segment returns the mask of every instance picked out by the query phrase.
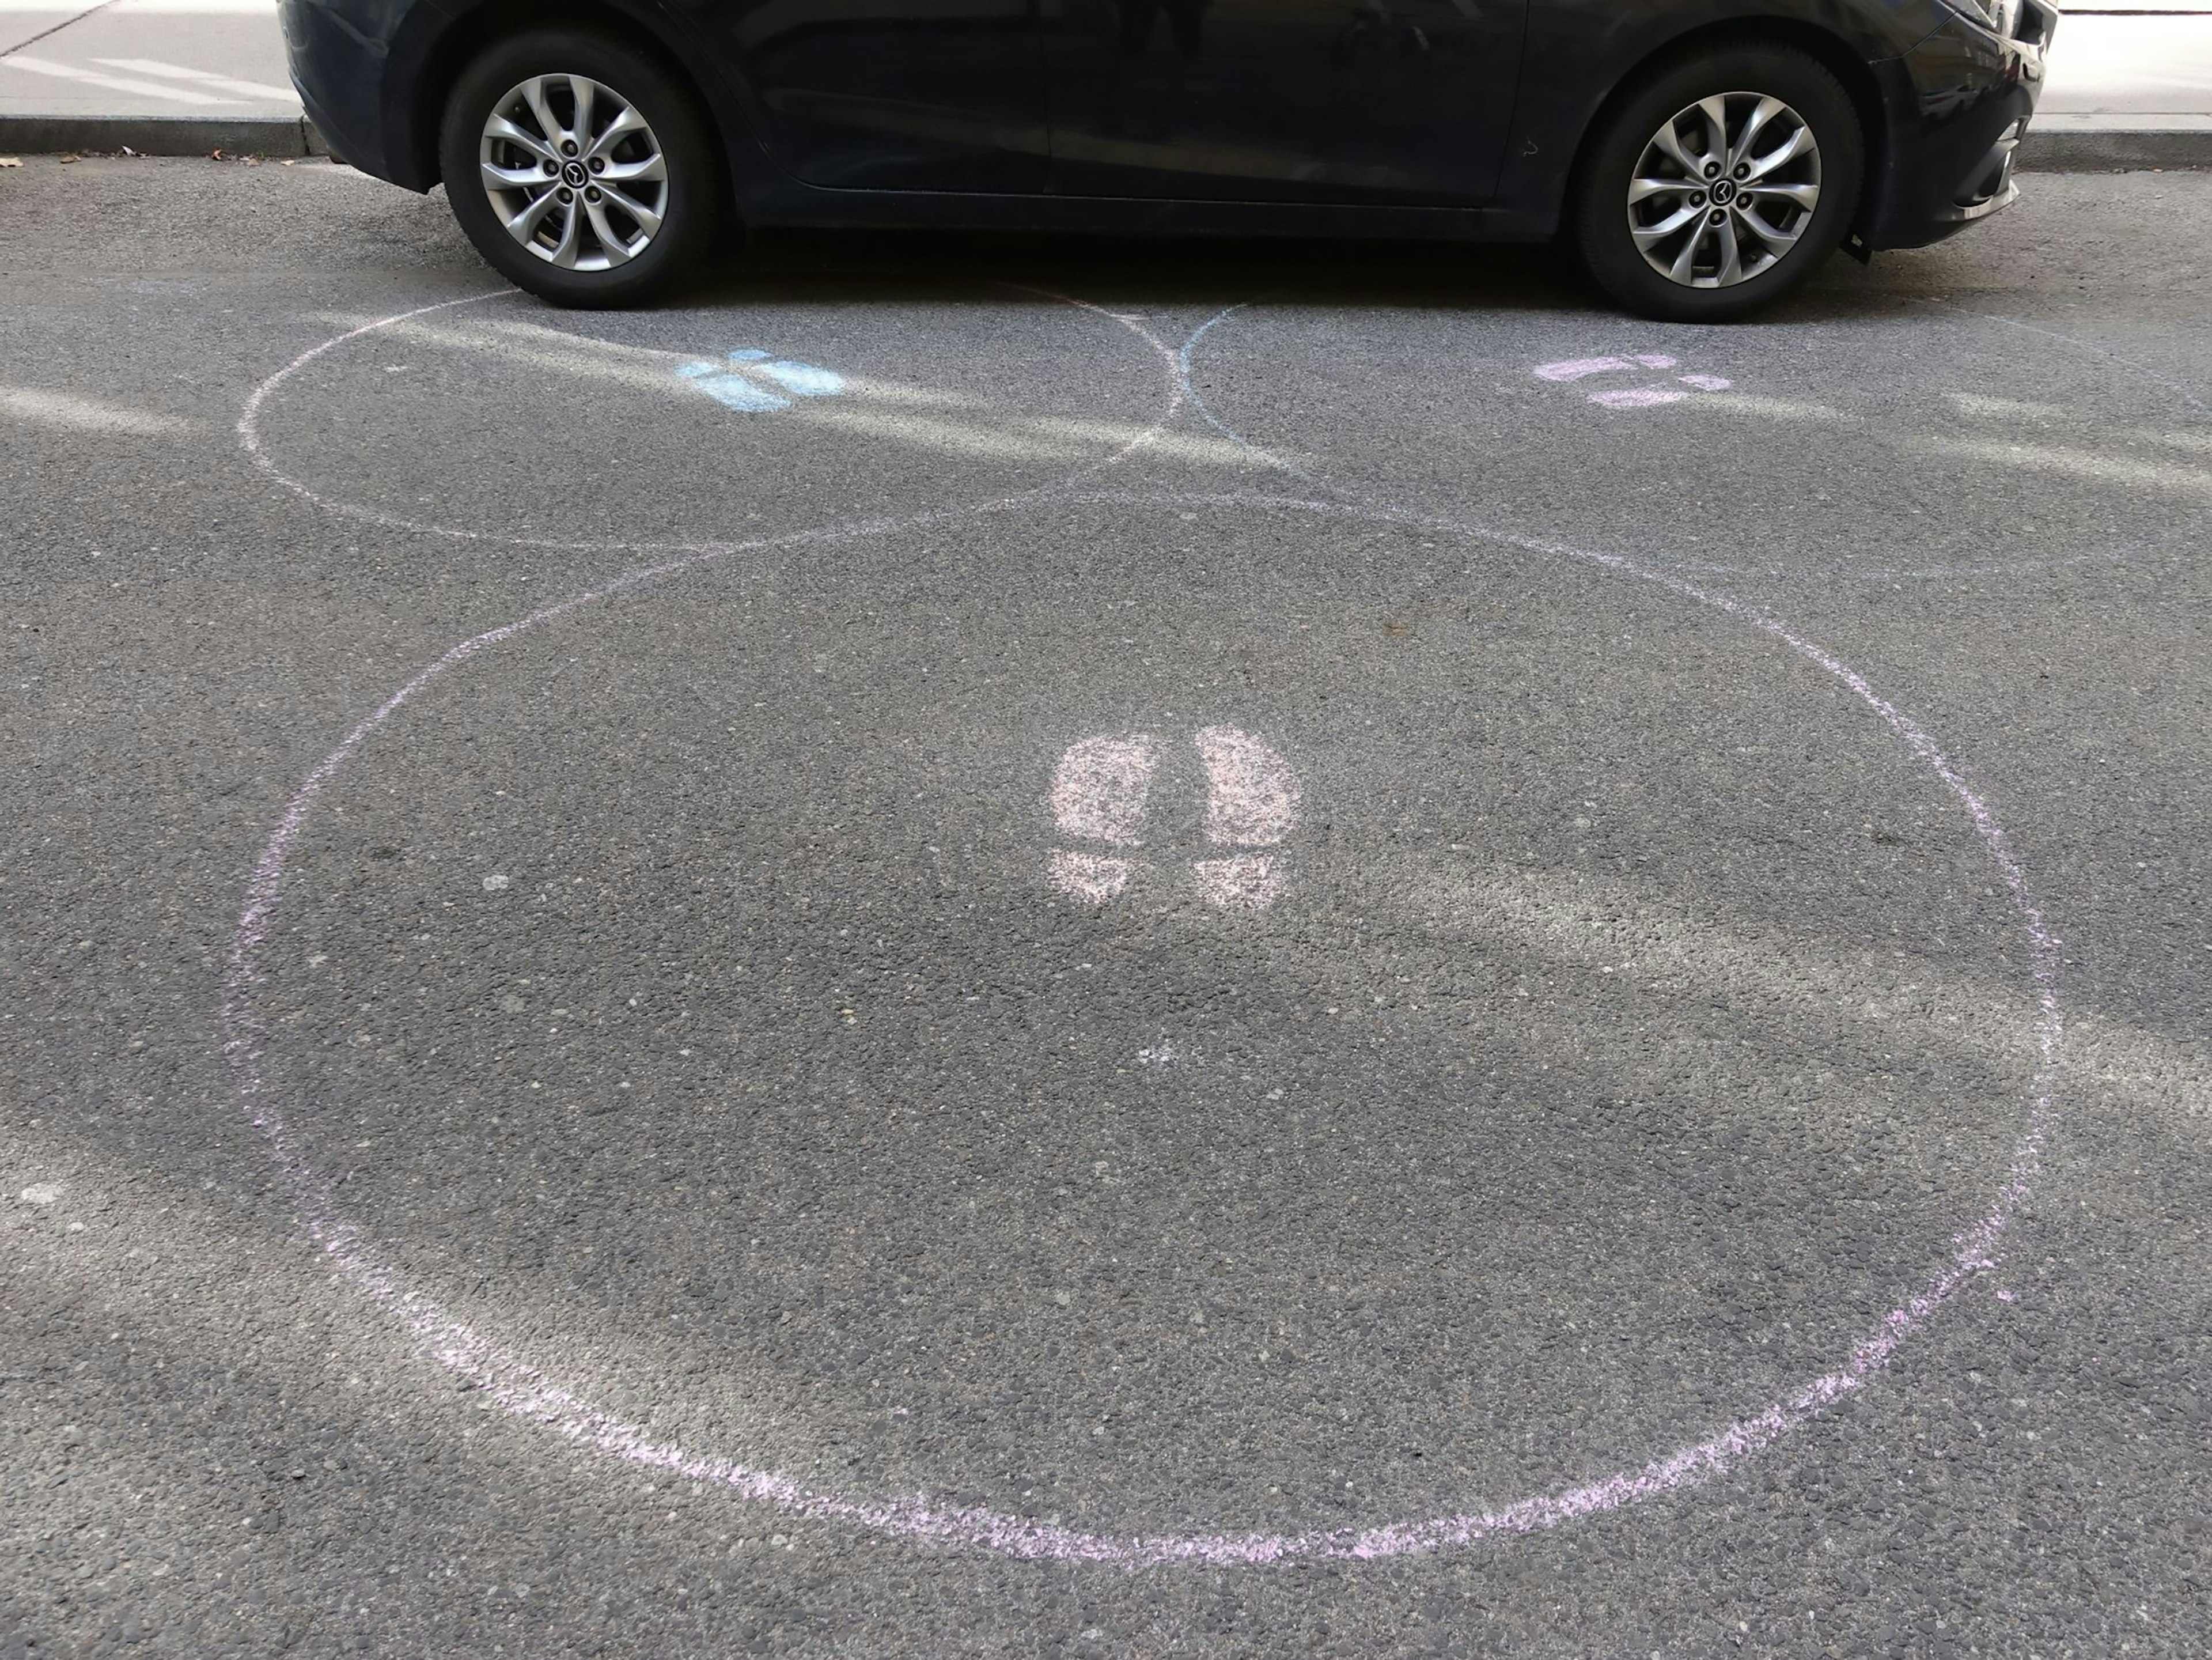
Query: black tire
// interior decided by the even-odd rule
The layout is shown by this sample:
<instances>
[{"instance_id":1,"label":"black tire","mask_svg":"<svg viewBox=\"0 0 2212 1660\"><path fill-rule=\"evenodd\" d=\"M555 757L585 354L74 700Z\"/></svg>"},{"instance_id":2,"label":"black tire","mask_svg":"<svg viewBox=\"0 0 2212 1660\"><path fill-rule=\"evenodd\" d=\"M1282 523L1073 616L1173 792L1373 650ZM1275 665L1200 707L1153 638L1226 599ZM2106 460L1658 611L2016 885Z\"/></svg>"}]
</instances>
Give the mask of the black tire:
<instances>
[{"instance_id":1,"label":"black tire","mask_svg":"<svg viewBox=\"0 0 2212 1660\"><path fill-rule=\"evenodd\" d=\"M441 161L450 205L465 233L488 262L517 286L558 306L585 308L623 307L646 300L692 268L714 240L725 194L709 129L690 91L654 59L611 36L582 28L532 31L493 45L465 68L448 98L441 134ZM583 76L617 95L644 119L659 153L666 178L634 186L641 200L658 183L659 223L652 230L603 201L600 209L620 238L647 233L649 238L631 258L603 270L569 269L541 256L511 234L479 171L486 124L512 90L539 76ZM596 251L586 258L607 257L577 192L575 200L547 210L550 218L577 215L580 240ZM574 104L557 105L574 117Z\"/></svg>"},{"instance_id":2,"label":"black tire","mask_svg":"<svg viewBox=\"0 0 2212 1660\"><path fill-rule=\"evenodd\" d=\"M1631 312L1663 321L1716 323L1734 320L1786 295L1808 279L1845 237L1855 220L1864 173L1865 138L1853 102L1832 73L1809 55L1785 46L1747 44L1717 47L1660 64L1638 82L1601 117L1583 152L1569 208L1567 238L1598 287ZM1651 266L1632 231L1628 190L1660 129L1706 98L1723 97L1731 113L1744 108L1736 94L1778 98L1808 131L1817 148L1818 198L1810 210L1792 210L1785 201L1756 210L1778 220L1796 210L1795 240L1782 252L1762 242L1759 252L1774 256L1762 269L1726 286L1690 286ZM1702 263L1691 265L1692 278L1716 279L1723 252L1718 228L1707 234ZM1705 197L1655 198L1642 210L1656 222ZM1710 204L1708 212L1722 212L1732 241L1741 221ZM1660 247L1661 257L1687 242L1687 231Z\"/></svg>"}]
</instances>

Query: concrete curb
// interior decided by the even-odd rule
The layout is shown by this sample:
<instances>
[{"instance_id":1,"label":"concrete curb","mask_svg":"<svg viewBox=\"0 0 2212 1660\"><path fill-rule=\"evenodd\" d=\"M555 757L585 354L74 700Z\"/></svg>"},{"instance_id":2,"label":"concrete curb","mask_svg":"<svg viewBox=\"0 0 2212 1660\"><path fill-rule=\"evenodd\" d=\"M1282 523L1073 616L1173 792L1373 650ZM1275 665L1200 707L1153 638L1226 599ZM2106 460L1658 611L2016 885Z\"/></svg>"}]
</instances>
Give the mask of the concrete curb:
<instances>
[{"instance_id":1,"label":"concrete curb","mask_svg":"<svg viewBox=\"0 0 2212 1660\"><path fill-rule=\"evenodd\" d=\"M2111 125L2094 124L2057 114L2039 118L2020 145L2015 164L2020 169L2051 172L2091 172L2150 168L2212 167L2212 117L2137 117L2138 125L2122 125L2127 118L2112 119Z\"/></svg>"},{"instance_id":2,"label":"concrete curb","mask_svg":"<svg viewBox=\"0 0 2212 1660\"><path fill-rule=\"evenodd\" d=\"M295 157L328 155L328 144L303 116L246 118L48 116L0 114L0 154L113 153L126 149L145 155L204 155L219 149L227 154ZM2021 145L2016 166L2027 171L2083 172L2150 168L2212 167L2212 116L2151 117L2140 125L2122 125L2128 118L2100 118L2094 125L2058 113L2040 119Z\"/></svg>"},{"instance_id":3,"label":"concrete curb","mask_svg":"<svg viewBox=\"0 0 2212 1660\"><path fill-rule=\"evenodd\" d=\"M327 144L304 116L214 118L146 116L99 117L0 114L0 154L113 153L126 149L143 155L205 155L218 149L229 155L296 157L328 155Z\"/></svg>"}]
</instances>

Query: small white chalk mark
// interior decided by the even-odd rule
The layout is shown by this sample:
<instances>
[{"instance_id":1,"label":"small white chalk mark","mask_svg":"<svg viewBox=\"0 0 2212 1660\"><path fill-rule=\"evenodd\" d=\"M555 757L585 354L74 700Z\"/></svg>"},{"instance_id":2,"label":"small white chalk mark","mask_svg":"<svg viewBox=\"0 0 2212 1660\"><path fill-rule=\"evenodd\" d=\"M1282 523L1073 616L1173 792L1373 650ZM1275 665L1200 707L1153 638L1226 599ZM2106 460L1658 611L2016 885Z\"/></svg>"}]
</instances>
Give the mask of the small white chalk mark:
<instances>
[{"instance_id":1,"label":"small white chalk mark","mask_svg":"<svg viewBox=\"0 0 2212 1660\"><path fill-rule=\"evenodd\" d=\"M1212 904L1225 909L1263 909L1271 905L1282 891L1285 879L1273 858L1264 854L1248 854L1223 859L1196 861L1192 870L1200 893Z\"/></svg>"},{"instance_id":2,"label":"small white chalk mark","mask_svg":"<svg viewBox=\"0 0 2212 1660\"><path fill-rule=\"evenodd\" d=\"M501 873L486 874L482 879L482 889L487 892L497 892L506 890L510 885L510 877Z\"/></svg>"},{"instance_id":3,"label":"small white chalk mark","mask_svg":"<svg viewBox=\"0 0 2212 1660\"><path fill-rule=\"evenodd\" d=\"M830 397L843 392L847 383L836 371L792 360L775 359L763 349L747 347L730 350L726 365L702 361L683 364L675 371L726 408L744 413L769 413L790 408L794 398ZM757 377L763 377L774 385L763 385Z\"/></svg>"},{"instance_id":4,"label":"small white chalk mark","mask_svg":"<svg viewBox=\"0 0 2212 1660\"><path fill-rule=\"evenodd\" d=\"M1127 886L1133 871L1129 861L1119 858L1062 849L1053 852L1051 871L1055 883L1069 894L1093 903L1103 903L1118 896Z\"/></svg>"},{"instance_id":5,"label":"small white chalk mark","mask_svg":"<svg viewBox=\"0 0 2212 1660\"><path fill-rule=\"evenodd\" d=\"M1602 392L1590 395L1589 402L1615 410L1651 407L1680 401L1688 397L1688 393L1668 388L1656 387L1640 387Z\"/></svg>"},{"instance_id":6,"label":"small white chalk mark","mask_svg":"<svg viewBox=\"0 0 2212 1660\"><path fill-rule=\"evenodd\" d=\"M20 1190L19 1198L22 1202L42 1207L49 1207L57 1202L60 1196L60 1189L51 1184L35 1184Z\"/></svg>"},{"instance_id":7,"label":"small white chalk mark","mask_svg":"<svg viewBox=\"0 0 2212 1660\"><path fill-rule=\"evenodd\" d=\"M1136 844L1146 815L1150 782L1158 758L1158 742L1147 734L1120 734L1092 738L1070 746L1055 768L1051 799L1056 824L1063 835L1125 846Z\"/></svg>"}]
</instances>

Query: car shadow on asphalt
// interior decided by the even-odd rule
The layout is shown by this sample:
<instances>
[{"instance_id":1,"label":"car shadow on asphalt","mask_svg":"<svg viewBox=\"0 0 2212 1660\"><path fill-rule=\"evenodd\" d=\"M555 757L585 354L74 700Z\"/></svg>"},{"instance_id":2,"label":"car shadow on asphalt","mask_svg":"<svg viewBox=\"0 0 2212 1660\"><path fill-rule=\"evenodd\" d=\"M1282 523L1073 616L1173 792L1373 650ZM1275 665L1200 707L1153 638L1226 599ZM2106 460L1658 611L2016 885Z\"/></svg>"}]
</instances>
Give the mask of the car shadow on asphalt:
<instances>
[{"instance_id":1,"label":"car shadow on asphalt","mask_svg":"<svg viewBox=\"0 0 2212 1660\"><path fill-rule=\"evenodd\" d=\"M1474 245L1444 241L1346 241L1301 239L1208 239L933 231L765 231L725 254L672 299L677 304L821 299L826 283L849 299L942 299L945 289L985 281L1048 287L1087 296L1110 292L1120 303L1206 307L1264 295L1274 302L1507 315L1577 313L1608 319L1622 316L1560 250L1547 245ZM1864 267L1838 256L1807 289L1756 315L1764 324L1859 320L1912 309L1915 298L1875 284Z\"/></svg>"}]
</instances>

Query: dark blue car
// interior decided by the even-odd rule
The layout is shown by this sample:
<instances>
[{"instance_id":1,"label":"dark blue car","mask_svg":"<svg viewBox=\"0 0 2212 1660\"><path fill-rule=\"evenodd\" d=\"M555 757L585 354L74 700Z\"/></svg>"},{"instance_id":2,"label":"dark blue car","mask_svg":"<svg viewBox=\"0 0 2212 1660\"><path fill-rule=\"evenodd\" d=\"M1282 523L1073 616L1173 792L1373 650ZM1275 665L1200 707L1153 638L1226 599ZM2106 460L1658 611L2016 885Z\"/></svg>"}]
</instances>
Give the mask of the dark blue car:
<instances>
[{"instance_id":1,"label":"dark blue car","mask_svg":"<svg viewBox=\"0 0 2212 1660\"><path fill-rule=\"evenodd\" d=\"M421 192L443 180L459 220L487 259L519 285L559 304L605 307L637 300L696 258L726 215L752 225L893 225L1565 240L1620 303L1654 318L1721 321L1789 291L1840 244L1861 253L1934 241L2012 200L2011 156L2033 112L2057 14L2043 0L283 0L295 77L312 116L337 152L368 173Z\"/></svg>"}]
</instances>

